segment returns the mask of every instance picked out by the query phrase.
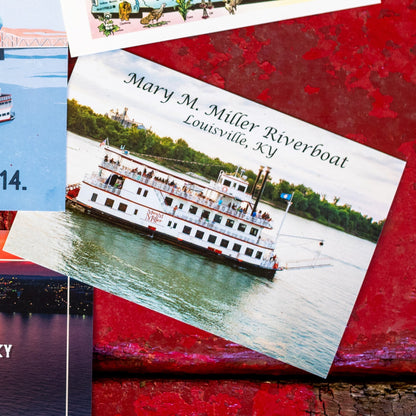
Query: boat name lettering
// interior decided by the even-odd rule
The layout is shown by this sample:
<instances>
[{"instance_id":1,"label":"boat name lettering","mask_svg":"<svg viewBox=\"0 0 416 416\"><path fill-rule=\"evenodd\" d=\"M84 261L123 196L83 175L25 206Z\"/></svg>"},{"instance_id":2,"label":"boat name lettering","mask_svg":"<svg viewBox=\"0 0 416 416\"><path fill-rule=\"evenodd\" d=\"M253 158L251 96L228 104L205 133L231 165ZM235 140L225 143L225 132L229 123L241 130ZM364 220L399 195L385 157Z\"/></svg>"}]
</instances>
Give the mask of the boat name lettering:
<instances>
[{"instance_id":1,"label":"boat name lettering","mask_svg":"<svg viewBox=\"0 0 416 416\"><path fill-rule=\"evenodd\" d=\"M346 164L349 160L347 156L342 156L335 154L333 154L325 149L324 144L320 143L316 144L309 144L288 136L285 131L279 132L275 127L269 126L265 128L264 139L277 143L286 147L293 148L293 150L298 151L320 160L344 169ZM265 148L261 146L270 146L269 153L273 145L266 145L261 142L257 143L258 148L253 150L260 150L261 154Z\"/></svg>"},{"instance_id":2,"label":"boat name lettering","mask_svg":"<svg viewBox=\"0 0 416 416\"><path fill-rule=\"evenodd\" d=\"M190 115L182 122L192 127L198 128L203 131L211 134L216 135L229 141L240 145L244 148L248 148L247 140L246 136L242 132L230 130L224 130L213 123L209 123L195 118L193 115Z\"/></svg>"},{"instance_id":3,"label":"boat name lettering","mask_svg":"<svg viewBox=\"0 0 416 416\"><path fill-rule=\"evenodd\" d=\"M146 221L157 224L158 223L159 223L163 220L163 216L164 216L162 213L148 209L148 211L146 215Z\"/></svg>"},{"instance_id":4,"label":"boat name lettering","mask_svg":"<svg viewBox=\"0 0 416 416\"><path fill-rule=\"evenodd\" d=\"M278 149L277 147L273 147L272 145L261 143L263 142L257 142L255 146L251 149L255 151L260 151L261 154L264 154L267 159L268 159L274 156Z\"/></svg>"},{"instance_id":5,"label":"boat name lettering","mask_svg":"<svg viewBox=\"0 0 416 416\"><path fill-rule=\"evenodd\" d=\"M0 344L0 359L3 358L10 358L11 352L13 345L11 344Z\"/></svg>"},{"instance_id":6,"label":"boat name lettering","mask_svg":"<svg viewBox=\"0 0 416 416\"><path fill-rule=\"evenodd\" d=\"M247 119L248 115L238 111L236 113L232 110L228 110L225 108L219 110L217 105L214 104L209 106L210 110L205 112L205 115L209 116L213 116L219 120L241 129L243 130L247 130L251 132L256 128L260 126L255 123L250 121Z\"/></svg>"},{"instance_id":7,"label":"boat name lettering","mask_svg":"<svg viewBox=\"0 0 416 416\"><path fill-rule=\"evenodd\" d=\"M129 73L130 80L124 80L124 83L128 84L131 83L137 87L154 95L159 93L163 98L159 101L162 103L167 103L171 99L174 94L174 91L168 91L168 89L154 84L151 82L146 81L143 75L140 79L136 73Z\"/></svg>"}]
</instances>

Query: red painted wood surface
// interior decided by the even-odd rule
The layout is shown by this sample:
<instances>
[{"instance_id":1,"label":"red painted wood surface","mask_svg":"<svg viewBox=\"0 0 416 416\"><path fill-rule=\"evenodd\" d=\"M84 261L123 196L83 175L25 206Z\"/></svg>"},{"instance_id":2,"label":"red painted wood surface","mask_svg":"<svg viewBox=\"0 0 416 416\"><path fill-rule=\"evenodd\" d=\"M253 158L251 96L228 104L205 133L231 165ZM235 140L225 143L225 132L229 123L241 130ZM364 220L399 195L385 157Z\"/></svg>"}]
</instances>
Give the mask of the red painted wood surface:
<instances>
[{"instance_id":1,"label":"red painted wood surface","mask_svg":"<svg viewBox=\"0 0 416 416\"><path fill-rule=\"evenodd\" d=\"M416 139L416 0L385 0L379 5L150 45L128 49L132 52L154 61L392 155L407 160L406 169L376 251L330 372L329 378L358 376L365 377L394 375L400 377L414 374L416 369L416 263L414 259L416 239ZM317 402L322 392L313 388L311 379L287 386L253 380L259 377L271 378L306 375L299 370L139 306L97 290L95 294L95 378L93 396L93 414L102 416L166 414L248 415L337 414L338 410L321 412ZM127 378L126 373L149 377L164 376L164 380ZM211 380L180 380L183 375L198 377L210 376ZM253 377L252 381L243 380L242 375ZM101 378L104 373L114 378ZM223 380L224 375L235 380ZM354 414L351 409L342 414Z\"/></svg>"},{"instance_id":2,"label":"red painted wood surface","mask_svg":"<svg viewBox=\"0 0 416 416\"><path fill-rule=\"evenodd\" d=\"M353 374L408 374L415 372L416 344L414 317L416 313L416 276L414 259L416 222L415 217L416 117L415 112L416 90L416 2L388 0L379 5L168 42L128 49L132 52L154 61L354 140L406 160L407 166L395 200L332 368L330 375ZM300 374L300 371L249 350L101 292L96 292L96 313L95 350L99 357L95 369L147 372L208 373L225 373Z\"/></svg>"}]
</instances>

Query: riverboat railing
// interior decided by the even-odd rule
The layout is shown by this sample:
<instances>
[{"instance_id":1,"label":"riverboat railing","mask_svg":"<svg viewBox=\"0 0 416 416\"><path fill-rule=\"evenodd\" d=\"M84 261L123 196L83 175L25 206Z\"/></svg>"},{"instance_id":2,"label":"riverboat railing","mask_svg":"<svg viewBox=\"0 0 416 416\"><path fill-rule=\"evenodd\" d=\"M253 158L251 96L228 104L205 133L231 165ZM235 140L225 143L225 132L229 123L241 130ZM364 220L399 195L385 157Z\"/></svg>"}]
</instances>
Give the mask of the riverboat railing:
<instances>
[{"instance_id":1,"label":"riverboat railing","mask_svg":"<svg viewBox=\"0 0 416 416\"><path fill-rule=\"evenodd\" d=\"M226 236L234 238L253 244L259 245L266 248L273 249L275 245L271 239L261 237L259 238L253 238L246 236L248 235L240 234L235 232L231 232L229 228L213 222L203 218L196 218L187 214L181 213L177 211L175 216L179 218L195 224L203 226L216 231L220 232Z\"/></svg>"},{"instance_id":2,"label":"riverboat railing","mask_svg":"<svg viewBox=\"0 0 416 416\"><path fill-rule=\"evenodd\" d=\"M225 206L209 199L204 197L200 197L191 193L191 191L185 191L176 187L146 176L134 173L129 169L119 166L115 163L107 162L103 161L100 167L108 169L134 180L175 195L198 204L233 216L265 228L272 229L273 227L273 221L270 219L263 219L258 217L254 217L231 207Z\"/></svg>"},{"instance_id":3,"label":"riverboat railing","mask_svg":"<svg viewBox=\"0 0 416 416\"><path fill-rule=\"evenodd\" d=\"M275 243L271 239L262 237L250 237L241 233L232 232L230 228L194 215L189 215L178 210L175 213L173 208L169 209L165 209L165 212L192 223L206 227L226 235L249 243L258 245L270 249L274 249ZM120 195L122 187L114 186L105 183L105 179L96 174L85 175L84 181L94 186L112 193L116 195Z\"/></svg>"},{"instance_id":4,"label":"riverboat railing","mask_svg":"<svg viewBox=\"0 0 416 416\"><path fill-rule=\"evenodd\" d=\"M99 188L110 192L116 195L120 195L122 187L116 186L111 186L110 184L106 184L103 178L102 178L95 174L90 174L92 175L87 175L84 177L84 181L93 185Z\"/></svg>"}]
</instances>

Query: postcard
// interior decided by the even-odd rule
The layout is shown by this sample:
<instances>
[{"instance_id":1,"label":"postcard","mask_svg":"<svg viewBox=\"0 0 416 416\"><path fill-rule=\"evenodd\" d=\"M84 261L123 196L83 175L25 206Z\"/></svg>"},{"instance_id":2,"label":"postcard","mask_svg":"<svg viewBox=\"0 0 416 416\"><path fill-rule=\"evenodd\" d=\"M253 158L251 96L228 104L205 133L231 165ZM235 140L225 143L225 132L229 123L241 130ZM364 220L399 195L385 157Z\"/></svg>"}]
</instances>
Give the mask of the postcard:
<instances>
[{"instance_id":1,"label":"postcard","mask_svg":"<svg viewBox=\"0 0 416 416\"><path fill-rule=\"evenodd\" d=\"M18 260L2 259L0 263L0 284L2 289L0 295L0 371L2 378L2 394L0 398L1 416L28 415L40 415L45 416L66 415L91 416L92 360L92 287L25 261Z\"/></svg>"},{"instance_id":2,"label":"postcard","mask_svg":"<svg viewBox=\"0 0 416 416\"><path fill-rule=\"evenodd\" d=\"M12 2L0 0L0 136L2 144L0 151L0 210L64 210L62 201L65 185L66 117L67 55L67 41L64 29L59 0L44 0L37 2L26 0L19 2L19 8Z\"/></svg>"},{"instance_id":3,"label":"postcard","mask_svg":"<svg viewBox=\"0 0 416 416\"><path fill-rule=\"evenodd\" d=\"M77 56L190 36L227 30L240 27L256 25L275 21L380 3L380 0L339 0L335 2L328 0L171 0L167 1L155 0L61 0L70 47L71 55Z\"/></svg>"},{"instance_id":4,"label":"postcard","mask_svg":"<svg viewBox=\"0 0 416 416\"><path fill-rule=\"evenodd\" d=\"M79 58L70 81L68 108L68 177L67 210L61 213L18 213L6 244L7 250L82 281L322 377L327 375L373 254L377 240L386 219L405 165L403 161L123 51L117 51Z\"/></svg>"}]
</instances>

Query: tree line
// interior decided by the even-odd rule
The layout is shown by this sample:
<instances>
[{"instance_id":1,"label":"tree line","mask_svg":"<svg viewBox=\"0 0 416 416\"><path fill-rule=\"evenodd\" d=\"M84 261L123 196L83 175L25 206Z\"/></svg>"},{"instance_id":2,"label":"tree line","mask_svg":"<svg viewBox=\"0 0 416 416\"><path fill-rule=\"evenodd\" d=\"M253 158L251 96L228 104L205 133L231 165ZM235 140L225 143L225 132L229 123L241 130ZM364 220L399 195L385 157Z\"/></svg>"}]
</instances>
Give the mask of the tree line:
<instances>
[{"instance_id":1,"label":"tree line","mask_svg":"<svg viewBox=\"0 0 416 416\"><path fill-rule=\"evenodd\" d=\"M89 107L81 105L75 100L71 98L68 102L68 130L76 134L102 142L105 138L109 138L111 145L117 147L123 146L131 152L157 159L159 164L184 172L190 170L207 178L216 180L220 170L233 172L238 168L234 164L222 161L218 158L212 158L203 153L190 148L184 139L173 140L169 137L160 137L150 129L126 128L119 123L105 115L97 114ZM279 197L282 193L293 194L291 213L310 219L371 241L376 242L385 221L375 221L371 218L356 211L348 204L338 205L339 198L335 197L331 202L305 185L294 185L281 178L278 182L269 181L265 184L262 200L282 209L286 209L286 202ZM252 188L258 173L246 169L245 174Z\"/></svg>"}]
</instances>

